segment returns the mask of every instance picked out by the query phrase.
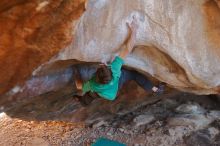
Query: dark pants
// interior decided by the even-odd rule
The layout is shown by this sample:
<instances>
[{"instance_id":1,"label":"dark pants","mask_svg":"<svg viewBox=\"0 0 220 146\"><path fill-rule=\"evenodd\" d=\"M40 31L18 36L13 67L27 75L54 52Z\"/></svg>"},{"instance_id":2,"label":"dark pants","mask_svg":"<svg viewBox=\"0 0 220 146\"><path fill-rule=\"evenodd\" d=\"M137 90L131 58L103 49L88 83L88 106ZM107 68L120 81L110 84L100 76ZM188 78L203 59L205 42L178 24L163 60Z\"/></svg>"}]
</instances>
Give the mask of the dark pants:
<instances>
[{"instance_id":1,"label":"dark pants","mask_svg":"<svg viewBox=\"0 0 220 146\"><path fill-rule=\"evenodd\" d=\"M136 81L138 85L142 87L144 90L149 92L150 91L151 93L153 86L153 85L151 81L146 77L142 74L136 71L132 70L128 70L123 68L122 71L121 76L119 80L119 89L121 89L125 83L132 80Z\"/></svg>"},{"instance_id":2,"label":"dark pants","mask_svg":"<svg viewBox=\"0 0 220 146\"><path fill-rule=\"evenodd\" d=\"M121 89L125 83L132 80L136 81L138 85L139 85L145 90L149 92L150 91L152 91L153 84L152 83L149 79L142 74L136 71L132 70L130 70L122 68L121 76L119 80L119 89ZM97 65L77 65L79 66L74 66L74 69L78 68L77 69L81 78L83 82L85 82L92 78L92 77L95 73L97 68Z\"/></svg>"}]
</instances>

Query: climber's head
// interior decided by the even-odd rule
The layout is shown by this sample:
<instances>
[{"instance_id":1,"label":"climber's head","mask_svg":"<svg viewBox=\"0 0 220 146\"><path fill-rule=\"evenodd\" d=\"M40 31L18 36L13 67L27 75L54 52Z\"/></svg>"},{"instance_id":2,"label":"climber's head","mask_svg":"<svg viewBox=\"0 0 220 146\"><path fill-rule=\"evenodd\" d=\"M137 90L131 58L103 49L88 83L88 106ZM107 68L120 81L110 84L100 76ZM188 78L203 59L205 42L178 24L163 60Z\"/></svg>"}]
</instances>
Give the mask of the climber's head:
<instances>
[{"instance_id":1,"label":"climber's head","mask_svg":"<svg viewBox=\"0 0 220 146\"><path fill-rule=\"evenodd\" d=\"M108 66L104 64L100 64L100 65L97 70L96 73L96 77L95 75L96 79L96 82L100 84L108 84L112 79L112 74L111 70Z\"/></svg>"}]
</instances>

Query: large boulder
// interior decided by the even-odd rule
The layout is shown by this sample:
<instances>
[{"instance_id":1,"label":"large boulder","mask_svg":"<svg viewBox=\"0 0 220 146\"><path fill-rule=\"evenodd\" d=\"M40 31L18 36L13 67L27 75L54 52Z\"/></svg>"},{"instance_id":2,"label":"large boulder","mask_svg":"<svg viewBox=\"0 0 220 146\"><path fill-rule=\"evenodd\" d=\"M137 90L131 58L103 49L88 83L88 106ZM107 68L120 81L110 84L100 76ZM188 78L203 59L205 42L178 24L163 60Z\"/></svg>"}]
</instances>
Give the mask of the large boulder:
<instances>
[{"instance_id":1,"label":"large boulder","mask_svg":"<svg viewBox=\"0 0 220 146\"><path fill-rule=\"evenodd\" d=\"M126 38L128 34L128 30L126 26L126 22L131 22L134 15L138 18L138 26L136 44L137 46L133 52L126 58L125 63L129 66L143 72L151 74L154 77L176 88L199 94L219 93L220 77L220 68L219 64L220 60L220 14L219 1L209 0L190 0L180 1L170 0L166 1L162 0L140 0L135 2L131 0L110 0L90 0L87 5L86 11L80 19L76 27L75 38L70 45L59 53L55 60L62 60L75 59L92 62L97 61L109 61L116 54L120 51L120 46Z\"/></svg>"},{"instance_id":2,"label":"large boulder","mask_svg":"<svg viewBox=\"0 0 220 146\"><path fill-rule=\"evenodd\" d=\"M86 10L83 14L85 0L81 0L33 1L26 1L22 0L14 1L9 1L4 0L0 2L0 36L1 40L0 45L0 64L1 68L0 75L0 93L2 98L6 97L2 94L7 92L7 97L14 93L27 96L35 96L63 86L71 80L71 73L70 65L76 63L76 60L88 62L108 62L120 51L120 47L128 35L128 30L126 26L126 22L131 22L134 15L137 17L137 22L139 26L137 31L136 46L134 50L125 60L126 65L166 83L178 89L199 94L218 94L220 82L220 66L218 65L220 61L220 45L219 41L220 35L220 2L217 0L187 0L183 1L169 0L140 0L136 1L130 0L89 0L86 4ZM56 78L50 76L50 74L55 74ZM29 78L30 80L23 82Z\"/></svg>"}]
</instances>

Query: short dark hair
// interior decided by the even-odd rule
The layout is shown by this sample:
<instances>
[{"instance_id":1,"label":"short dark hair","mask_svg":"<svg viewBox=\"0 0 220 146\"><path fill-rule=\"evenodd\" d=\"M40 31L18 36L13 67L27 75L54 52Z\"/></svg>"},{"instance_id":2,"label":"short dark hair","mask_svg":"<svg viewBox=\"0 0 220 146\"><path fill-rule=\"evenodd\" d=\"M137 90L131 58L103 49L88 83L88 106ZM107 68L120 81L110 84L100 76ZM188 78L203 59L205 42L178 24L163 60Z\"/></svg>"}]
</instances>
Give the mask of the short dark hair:
<instances>
[{"instance_id":1,"label":"short dark hair","mask_svg":"<svg viewBox=\"0 0 220 146\"><path fill-rule=\"evenodd\" d=\"M101 84L105 84L109 83L112 79L112 73L111 69L107 66L103 64L104 65L100 65L97 70L96 73L96 82Z\"/></svg>"}]
</instances>

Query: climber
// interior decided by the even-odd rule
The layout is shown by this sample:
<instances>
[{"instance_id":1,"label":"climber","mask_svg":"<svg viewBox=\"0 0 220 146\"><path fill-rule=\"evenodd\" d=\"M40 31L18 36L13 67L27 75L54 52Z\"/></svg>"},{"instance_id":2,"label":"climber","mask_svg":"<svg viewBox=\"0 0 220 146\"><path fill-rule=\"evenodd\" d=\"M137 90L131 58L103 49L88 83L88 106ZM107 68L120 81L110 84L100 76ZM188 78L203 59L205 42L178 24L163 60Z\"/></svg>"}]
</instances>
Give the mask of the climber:
<instances>
[{"instance_id":1,"label":"climber","mask_svg":"<svg viewBox=\"0 0 220 146\"><path fill-rule=\"evenodd\" d=\"M108 100L113 100L116 98L118 91L124 84L126 82L130 80L134 80L143 88L147 91L160 92L164 91L163 90L163 86L156 87L143 75L135 71L132 71L121 68L124 63L124 58L131 52L135 45L134 44L136 36L136 33L137 25L135 20L133 20L131 24L126 23L129 30L129 36L123 44L127 44L127 46L122 45L121 48L122 48L118 56L116 56L112 62L108 65L104 64L100 64L98 68L96 69L95 67L91 66L83 66L83 65L76 67L78 69L74 69L74 76L75 84L80 94L79 100L81 101L83 99L85 104L89 103L92 99L97 97L101 97Z\"/></svg>"}]
</instances>

